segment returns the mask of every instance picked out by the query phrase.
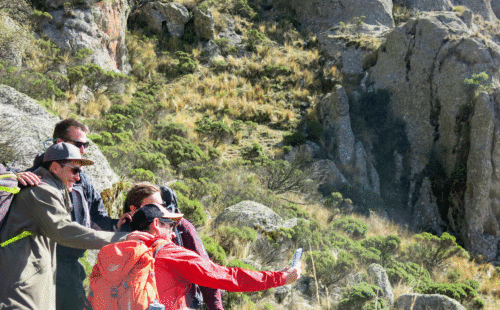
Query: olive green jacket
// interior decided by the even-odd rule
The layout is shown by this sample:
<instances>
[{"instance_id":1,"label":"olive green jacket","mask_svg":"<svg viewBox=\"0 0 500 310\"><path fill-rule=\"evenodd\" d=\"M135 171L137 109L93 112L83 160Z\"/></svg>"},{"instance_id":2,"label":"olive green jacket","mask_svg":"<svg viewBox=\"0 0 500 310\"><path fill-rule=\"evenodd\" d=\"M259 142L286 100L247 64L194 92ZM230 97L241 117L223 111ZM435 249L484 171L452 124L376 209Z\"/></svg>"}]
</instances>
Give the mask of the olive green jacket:
<instances>
[{"instance_id":1,"label":"olive green jacket","mask_svg":"<svg viewBox=\"0 0 500 310\"><path fill-rule=\"evenodd\" d=\"M12 203L4 226L0 234L0 242L4 242L26 231L33 233L32 235L0 248L0 310L10 309L51 310L55 309L56 242L65 246L82 249L98 249L108 244L125 239L127 233L96 231L71 221L69 210L71 205L69 193L61 180L47 170L41 167L34 172L42 177L41 185L24 188L16 195Z\"/></svg>"}]
</instances>

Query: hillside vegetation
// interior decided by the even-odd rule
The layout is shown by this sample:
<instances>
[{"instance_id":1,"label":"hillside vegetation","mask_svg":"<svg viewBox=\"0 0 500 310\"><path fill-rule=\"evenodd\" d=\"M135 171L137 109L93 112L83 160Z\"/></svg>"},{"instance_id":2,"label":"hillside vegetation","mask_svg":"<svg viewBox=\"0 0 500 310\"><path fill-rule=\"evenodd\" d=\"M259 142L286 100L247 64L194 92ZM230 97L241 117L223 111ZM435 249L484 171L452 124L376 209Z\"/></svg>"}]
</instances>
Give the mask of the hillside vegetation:
<instances>
[{"instance_id":1,"label":"hillside vegetation","mask_svg":"<svg viewBox=\"0 0 500 310\"><path fill-rule=\"evenodd\" d=\"M265 1L230 0L178 1L189 9L199 7L212 11L218 32L226 27L229 19L233 20L235 31L242 35L242 43L234 46L226 38L205 42L189 31L180 39L149 33L138 23L129 22L126 40L131 68L129 75L108 71L85 61L94 51L85 49L72 54L58 48L46 38L33 35L42 21L51 18L49 14L23 1L6 2L0 11L0 50L13 47L23 51L23 63L21 67L10 66L6 60L0 64L0 83L13 87L37 100L50 111L62 118L76 117L91 128L90 139L99 146L116 173L122 177L121 188L140 181L168 184L176 190L182 211L200 230L210 255L217 262L225 265L266 270L269 266L251 266L249 249L258 234L266 236L270 243L292 242L294 247L302 247L307 251L303 261L305 289L285 306L277 301L272 291L252 294L226 293L226 309L302 309L301 302L315 309L390 309L379 286L374 285L366 270L373 262L385 268L396 298L405 293L443 294L457 300L469 309L499 309L500 269L482 262L481 257L471 257L456 241L455 237L446 233L438 237L425 232L412 232L387 220L380 211L380 200L365 193L362 188L350 188L343 193L334 192L323 198L311 178L309 155L296 150L308 140L320 143L321 126L318 122L316 107L328 83L350 85L353 77L344 77L334 65L328 72L322 71L324 59L313 34L301 31L293 12L282 6L271 12L263 8ZM299 218L296 226L267 233L258 227L212 226L212 222L224 209L245 200L255 201L272 209L285 220ZM396 12L399 20L412 13L398 6ZM362 204L367 213L361 215L353 212L355 204ZM215 45L222 52L219 56L211 57L210 45ZM106 199L114 194L109 191L102 196Z\"/></svg>"}]
</instances>

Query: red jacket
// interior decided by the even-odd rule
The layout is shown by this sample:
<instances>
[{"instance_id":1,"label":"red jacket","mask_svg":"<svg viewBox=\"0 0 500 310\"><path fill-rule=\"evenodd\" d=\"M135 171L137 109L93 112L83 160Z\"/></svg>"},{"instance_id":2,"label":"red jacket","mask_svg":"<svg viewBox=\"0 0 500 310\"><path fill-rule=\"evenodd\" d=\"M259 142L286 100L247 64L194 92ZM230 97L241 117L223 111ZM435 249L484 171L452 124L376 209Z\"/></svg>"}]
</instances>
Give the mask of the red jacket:
<instances>
[{"instance_id":1,"label":"red jacket","mask_svg":"<svg viewBox=\"0 0 500 310\"><path fill-rule=\"evenodd\" d=\"M238 292L247 292L265 290L274 287L281 286L286 284L286 275L282 272L265 271L259 272L238 268L231 268L220 266L190 250L178 246L173 243L169 243L158 252L155 262L155 274L160 301L168 309L182 309L186 307L185 296L190 287L190 283L194 283L202 286Z\"/></svg>"}]
</instances>

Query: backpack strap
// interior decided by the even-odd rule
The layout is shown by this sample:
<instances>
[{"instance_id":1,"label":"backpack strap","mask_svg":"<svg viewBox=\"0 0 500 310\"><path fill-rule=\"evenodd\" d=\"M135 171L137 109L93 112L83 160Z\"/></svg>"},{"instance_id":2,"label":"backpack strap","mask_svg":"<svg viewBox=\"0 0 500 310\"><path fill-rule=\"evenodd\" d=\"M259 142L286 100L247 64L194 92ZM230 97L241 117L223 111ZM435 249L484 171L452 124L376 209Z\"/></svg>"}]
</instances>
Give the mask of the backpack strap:
<instances>
[{"instance_id":1,"label":"backpack strap","mask_svg":"<svg viewBox=\"0 0 500 310\"><path fill-rule=\"evenodd\" d=\"M22 233L1 243L0 246L0 247L4 247L12 243L16 242L29 236L34 235L32 232L28 231L23 231Z\"/></svg>"},{"instance_id":2,"label":"backpack strap","mask_svg":"<svg viewBox=\"0 0 500 310\"><path fill-rule=\"evenodd\" d=\"M158 253L162 248L168 244L168 242L164 241L165 242L160 242L162 243L158 245L154 245L155 250L154 251L153 256L156 260L156 257ZM154 244L161 241L162 240L158 240L153 243Z\"/></svg>"}]
</instances>

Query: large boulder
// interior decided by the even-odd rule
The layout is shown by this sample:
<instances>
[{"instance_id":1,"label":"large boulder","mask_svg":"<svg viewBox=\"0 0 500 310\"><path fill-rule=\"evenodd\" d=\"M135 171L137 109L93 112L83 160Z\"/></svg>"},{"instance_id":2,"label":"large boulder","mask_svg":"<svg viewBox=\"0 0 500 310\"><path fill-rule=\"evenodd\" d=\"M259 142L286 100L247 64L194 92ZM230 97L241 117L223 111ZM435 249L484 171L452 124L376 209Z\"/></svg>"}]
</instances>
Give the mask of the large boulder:
<instances>
[{"instance_id":1,"label":"large boulder","mask_svg":"<svg viewBox=\"0 0 500 310\"><path fill-rule=\"evenodd\" d=\"M215 225L220 225L224 223L230 225L234 225L240 227L246 226L252 228L257 228L266 231L275 231L278 227L282 227L284 223L281 217L269 208L259 203L251 201L242 201L242 202L227 208L222 211L215 220Z\"/></svg>"},{"instance_id":2,"label":"large boulder","mask_svg":"<svg viewBox=\"0 0 500 310\"><path fill-rule=\"evenodd\" d=\"M51 139L55 124L61 120L59 118L51 114L36 101L8 86L0 85L0 124L2 124L0 131L0 145L6 143L12 150L15 156L6 162L7 166L11 168L23 170L32 166L35 156L44 151L44 141ZM110 187L119 180L118 176L112 171L104 156L100 151L98 147L91 143L91 145L85 155L85 157L95 161L95 165L85 167L85 171L89 176L93 184L99 192ZM45 147L51 145L51 143L45 143Z\"/></svg>"},{"instance_id":3,"label":"large boulder","mask_svg":"<svg viewBox=\"0 0 500 310\"><path fill-rule=\"evenodd\" d=\"M429 309L436 310L467 310L459 302L453 299L443 295L433 294L429 295L415 294L404 294L398 298L396 304L398 309L411 310L425 310Z\"/></svg>"},{"instance_id":4,"label":"large boulder","mask_svg":"<svg viewBox=\"0 0 500 310\"><path fill-rule=\"evenodd\" d=\"M60 1L53 1L47 0L47 5L54 9L49 12L54 19L44 24L41 28L42 34L46 36L60 48L69 52L76 52L83 48L87 48L93 51L86 61L89 61L97 65L106 70L119 71L127 74L130 70L130 65L128 62L128 54L125 42L125 34L127 22L130 11L129 5L127 1L88 1L83 5L76 3L72 6L64 5L59 3Z\"/></svg>"},{"instance_id":5,"label":"large boulder","mask_svg":"<svg viewBox=\"0 0 500 310\"><path fill-rule=\"evenodd\" d=\"M391 285L388 278L386 270L381 266L377 264L371 264L367 269L368 276L372 279L372 283L378 286L382 289L383 294L382 298L386 300L388 304L392 306L394 302L394 296Z\"/></svg>"},{"instance_id":6,"label":"large boulder","mask_svg":"<svg viewBox=\"0 0 500 310\"><path fill-rule=\"evenodd\" d=\"M296 13L303 26L310 29L315 32L325 31L341 22L346 23L353 23L360 22L372 25L381 25L389 27L394 27L394 21L392 17L392 0L354 0L350 1L340 0L317 0L313 1L305 0L291 0L290 4Z\"/></svg>"},{"instance_id":7,"label":"large boulder","mask_svg":"<svg viewBox=\"0 0 500 310\"><path fill-rule=\"evenodd\" d=\"M215 39L215 22L212 14L210 10L205 11L196 7L194 10L194 17L195 29L196 33L201 39L210 40Z\"/></svg>"},{"instance_id":8,"label":"large boulder","mask_svg":"<svg viewBox=\"0 0 500 310\"><path fill-rule=\"evenodd\" d=\"M496 106L498 106L497 93L476 95L481 83L486 84L499 78L500 46L491 41L479 39L475 36L469 14L447 12L421 13L387 35L387 41L379 49L376 65L371 69L368 83L374 89L385 89L391 93L389 108L394 118L403 123L408 146L400 146L398 150L386 150L389 154L394 151L404 155L405 175L400 178L408 181L401 189L408 194L402 201L408 202L408 211L415 212L422 203L437 203L439 213L450 229L461 236L468 250L486 255L490 260L495 257L498 238L500 234L499 225L498 197L499 176L493 169L496 158L492 155L498 147L497 127L500 121ZM472 86L466 85L464 81L481 72L487 73L489 79ZM420 194L431 195L428 185L424 180L427 176L430 180L432 191L443 193L439 197L419 199ZM426 191L421 188L427 186Z\"/></svg>"}]
</instances>

